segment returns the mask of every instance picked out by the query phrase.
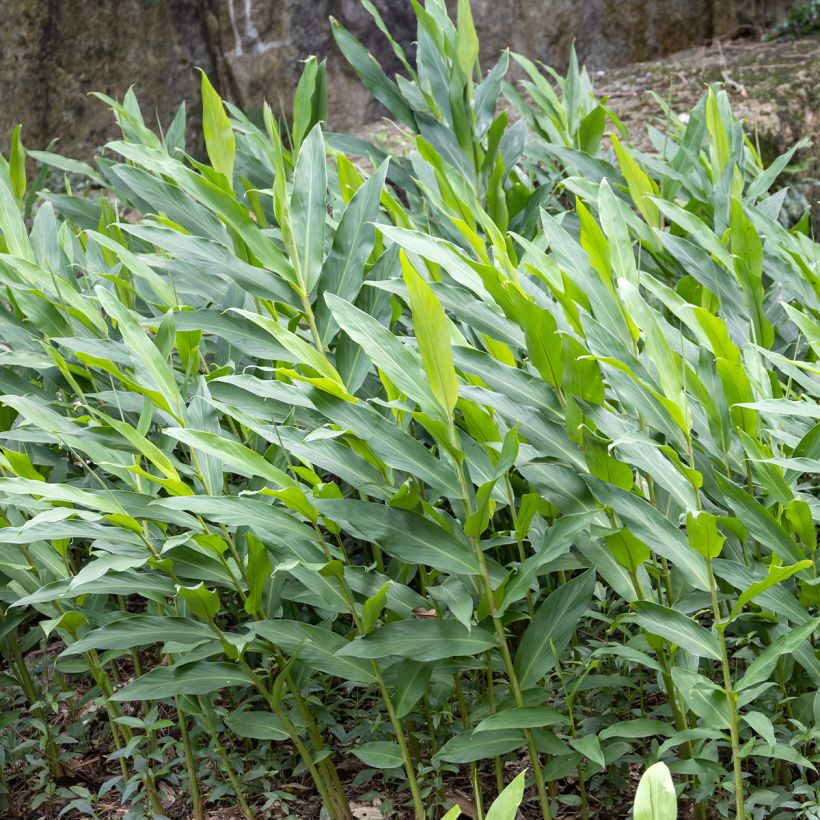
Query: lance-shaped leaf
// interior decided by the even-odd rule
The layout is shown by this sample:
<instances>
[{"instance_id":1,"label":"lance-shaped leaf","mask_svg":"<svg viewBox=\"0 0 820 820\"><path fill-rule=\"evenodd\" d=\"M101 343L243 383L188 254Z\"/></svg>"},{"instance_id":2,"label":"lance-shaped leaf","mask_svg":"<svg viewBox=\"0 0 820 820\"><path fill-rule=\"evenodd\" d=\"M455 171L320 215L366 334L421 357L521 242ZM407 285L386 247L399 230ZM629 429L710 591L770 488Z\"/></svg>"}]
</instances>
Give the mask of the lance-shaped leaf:
<instances>
[{"instance_id":1,"label":"lance-shaped leaf","mask_svg":"<svg viewBox=\"0 0 820 820\"><path fill-rule=\"evenodd\" d=\"M688 582L702 590L710 589L708 574L705 561L702 556L690 549L687 541L680 530L676 527L661 513L646 501L631 493L591 477L583 476L586 482L599 501L615 510L632 533L656 552L671 561L683 571Z\"/></svg>"},{"instance_id":2,"label":"lance-shaped leaf","mask_svg":"<svg viewBox=\"0 0 820 820\"><path fill-rule=\"evenodd\" d=\"M410 511L386 506L378 503L344 499L314 499L313 503L323 515L341 525L358 537L381 546L385 552L406 563L426 565L439 571L460 574L477 575L479 571L478 564L470 547L430 520Z\"/></svg>"},{"instance_id":3,"label":"lance-shaped leaf","mask_svg":"<svg viewBox=\"0 0 820 820\"><path fill-rule=\"evenodd\" d=\"M350 752L369 767L380 769L391 769L400 767L403 762L401 750L397 742L375 741L362 744L353 748Z\"/></svg>"},{"instance_id":4,"label":"lance-shaped leaf","mask_svg":"<svg viewBox=\"0 0 820 820\"><path fill-rule=\"evenodd\" d=\"M509 753L523 746L525 742L524 732L520 730L509 729L503 730L485 731L478 733L474 730L468 730L452 738L434 755L433 759L454 763L467 763Z\"/></svg>"},{"instance_id":5,"label":"lance-shaped leaf","mask_svg":"<svg viewBox=\"0 0 820 820\"><path fill-rule=\"evenodd\" d=\"M673 781L669 770L665 763L659 762L649 767L641 777L635 797L633 810L634 820L674 820L678 817L677 798Z\"/></svg>"},{"instance_id":6,"label":"lance-shaped leaf","mask_svg":"<svg viewBox=\"0 0 820 820\"><path fill-rule=\"evenodd\" d=\"M661 636L672 643L685 649L696 656L720 660L721 656L718 640L711 632L676 610L647 601L637 601L632 604L636 611L635 620L648 632Z\"/></svg>"},{"instance_id":7,"label":"lance-shaped leaf","mask_svg":"<svg viewBox=\"0 0 820 820\"><path fill-rule=\"evenodd\" d=\"M440 412L440 405L430 389L418 354L400 341L386 328L373 317L344 300L327 292L324 298L335 320L348 336L359 345L371 361L386 374L399 390L418 403L426 410L436 413Z\"/></svg>"},{"instance_id":8,"label":"lance-shaped leaf","mask_svg":"<svg viewBox=\"0 0 820 820\"><path fill-rule=\"evenodd\" d=\"M408 289L412 311L414 329L424 367L434 396L448 418L452 418L453 411L458 398L458 382L454 366L448 320L443 308L427 282L422 278L409 261L405 253L401 251L400 255L403 276Z\"/></svg>"},{"instance_id":9,"label":"lance-shaped leaf","mask_svg":"<svg viewBox=\"0 0 820 820\"><path fill-rule=\"evenodd\" d=\"M344 656L339 651L349 644L343 637L327 628L284 619L256 621L250 625L250 631L256 635L269 641L287 653L297 657L299 662L311 669L346 680L364 683L372 683L375 679L371 665L368 661L353 657Z\"/></svg>"},{"instance_id":10,"label":"lance-shaped leaf","mask_svg":"<svg viewBox=\"0 0 820 820\"><path fill-rule=\"evenodd\" d=\"M232 184L235 155L235 137L221 99L211 84L206 74L202 70L201 75L201 87L203 114L203 131L207 154L214 169L224 176L229 186Z\"/></svg>"},{"instance_id":11,"label":"lance-shaped leaf","mask_svg":"<svg viewBox=\"0 0 820 820\"><path fill-rule=\"evenodd\" d=\"M484 719L475 729L477 733L489 730L512 729L541 728L553 725L569 723L569 719L553 708L546 706L525 706L506 709Z\"/></svg>"},{"instance_id":12,"label":"lance-shaped leaf","mask_svg":"<svg viewBox=\"0 0 820 820\"><path fill-rule=\"evenodd\" d=\"M596 578L594 570L590 570L564 584L548 596L536 612L521 641L515 656L515 670L522 688L534 687L556 664L561 653L568 644L575 630L577 622L590 603Z\"/></svg>"},{"instance_id":13,"label":"lance-shaped leaf","mask_svg":"<svg viewBox=\"0 0 820 820\"><path fill-rule=\"evenodd\" d=\"M197 695L206 694L231 687L251 685L251 680L247 673L237 664L218 662L199 661L194 663L169 667L160 666L148 672L114 693L111 699L115 701L163 700L179 695Z\"/></svg>"},{"instance_id":14,"label":"lance-shaped leaf","mask_svg":"<svg viewBox=\"0 0 820 820\"><path fill-rule=\"evenodd\" d=\"M155 643L171 642L191 646L215 638L214 633L210 627L193 619L174 616L133 615L111 621L103 626L89 632L63 650L62 656L76 655L90 650L127 649Z\"/></svg>"},{"instance_id":15,"label":"lance-shaped leaf","mask_svg":"<svg viewBox=\"0 0 820 820\"><path fill-rule=\"evenodd\" d=\"M620 210L620 206L617 198L605 178L600 184L598 200L599 213L603 230L609 242L611 262L617 278L624 278L633 285L637 285L638 273L628 229Z\"/></svg>"},{"instance_id":16,"label":"lance-shaped leaf","mask_svg":"<svg viewBox=\"0 0 820 820\"><path fill-rule=\"evenodd\" d=\"M364 268L375 242L375 228L373 224L378 214L379 203L388 168L388 160L385 160L374 173L356 192L346 207L335 233L330 251L323 265L319 282L319 295L317 299L317 321L321 328L323 341L328 342L334 336L335 324L331 321L328 307L321 295L326 292L333 293L350 302L355 302L364 281Z\"/></svg>"},{"instance_id":17,"label":"lance-shaped leaf","mask_svg":"<svg viewBox=\"0 0 820 820\"><path fill-rule=\"evenodd\" d=\"M318 280L321 271L324 254L324 232L327 215L326 203L327 189L327 171L324 142L320 123L312 129L300 147L293 178L293 187L290 204L290 216L292 224L293 238L305 293L310 293Z\"/></svg>"},{"instance_id":18,"label":"lance-shaped leaf","mask_svg":"<svg viewBox=\"0 0 820 820\"><path fill-rule=\"evenodd\" d=\"M779 636L753 660L742 677L736 683L735 687L737 691L745 690L766 681L782 655L795 652L803 643L810 638L820 625L820 617L810 620Z\"/></svg>"},{"instance_id":19,"label":"lance-shaped leaf","mask_svg":"<svg viewBox=\"0 0 820 820\"><path fill-rule=\"evenodd\" d=\"M377 629L365 637L346 644L338 653L342 656L373 659L395 656L422 662L430 662L452 657L465 657L479 654L496 645L496 637L484 628L474 627L469 632L464 625L454 620L442 620L435 618L423 618L419 620L408 620L391 622Z\"/></svg>"},{"instance_id":20,"label":"lance-shaped leaf","mask_svg":"<svg viewBox=\"0 0 820 820\"><path fill-rule=\"evenodd\" d=\"M518 810L522 802L524 793L526 774L526 770L519 773L502 791L491 805L486 815L486 820L507 820L517 817Z\"/></svg>"},{"instance_id":21,"label":"lance-shaped leaf","mask_svg":"<svg viewBox=\"0 0 820 820\"><path fill-rule=\"evenodd\" d=\"M233 470L246 476L261 476L281 488L298 489L298 483L257 453L244 445L217 434L183 428L166 428L163 433L196 449L220 459Z\"/></svg>"},{"instance_id":22,"label":"lance-shaped leaf","mask_svg":"<svg viewBox=\"0 0 820 820\"><path fill-rule=\"evenodd\" d=\"M116 322L125 343L133 355L136 377L143 385L151 387L166 400L167 409L176 414L181 414L182 400L173 372L155 344L148 337L132 312L119 302L111 292L101 286L96 289L97 297L105 310Z\"/></svg>"},{"instance_id":23,"label":"lance-shaped leaf","mask_svg":"<svg viewBox=\"0 0 820 820\"><path fill-rule=\"evenodd\" d=\"M297 335L270 318L254 312L232 307L231 310L247 318L265 330L290 352L296 363L306 364L322 376L344 388L343 381L336 370L324 355Z\"/></svg>"}]
</instances>

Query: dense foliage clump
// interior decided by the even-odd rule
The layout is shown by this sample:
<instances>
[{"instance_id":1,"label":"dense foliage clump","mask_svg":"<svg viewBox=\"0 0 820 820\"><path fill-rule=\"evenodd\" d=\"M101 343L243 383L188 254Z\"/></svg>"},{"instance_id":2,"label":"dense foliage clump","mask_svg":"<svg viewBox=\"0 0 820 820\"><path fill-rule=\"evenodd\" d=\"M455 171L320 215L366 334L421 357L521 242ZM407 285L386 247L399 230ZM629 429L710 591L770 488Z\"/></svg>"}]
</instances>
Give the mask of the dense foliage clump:
<instances>
[{"instance_id":1,"label":"dense foliage clump","mask_svg":"<svg viewBox=\"0 0 820 820\"><path fill-rule=\"evenodd\" d=\"M451 22L440 0L419 7L416 62L393 43L406 72L394 80L334 21L334 37L348 60L413 144L408 156L390 156L364 141L325 132L325 65L308 60L287 130L265 107L262 125L222 101L202 76L206 162L185 153L185 109L161 135L147 128L133 94L110 104L123 132L90 166L46 152L28 152L43 170L30 183L18 131L0 168L0 471L3 694L1 810L103 815L106 805L125 805L130 816L205 817L206 806L235 806L247 816L351 816L350 804L380 797L383 815L437 817L471 794L476 816L511 782L487 817L540 816L625 816L645 767L634 816L675 817L675 799L695 817L811 817L820 800L814 779L820 721L816 550L818 433L818 247L803 231L779 222L785 191L771 192L790 155L766 169L717 86L684 118L665 108L649 153L640 153L572 57L566 78L509 53L483 75L467 0ZM506 81L512 60L526 79L516 87ZM91 772L94 747L105 749L103 766ZM77 195L77 176L100 195Z\"/></svg>"},{"instance_id":2,"label":"dense foliage clump","mask_svg":"<svg viewBox=\"0 0 820 820\"><path fill-rule=\"evenodd\" d=\"M772 26L767 34L765 39L775 39L780 38L791 39L812 34L820 31L820 0L808 0L810 1L795 6L789 10L784 20Z\"/></svg>"}]
</instances>

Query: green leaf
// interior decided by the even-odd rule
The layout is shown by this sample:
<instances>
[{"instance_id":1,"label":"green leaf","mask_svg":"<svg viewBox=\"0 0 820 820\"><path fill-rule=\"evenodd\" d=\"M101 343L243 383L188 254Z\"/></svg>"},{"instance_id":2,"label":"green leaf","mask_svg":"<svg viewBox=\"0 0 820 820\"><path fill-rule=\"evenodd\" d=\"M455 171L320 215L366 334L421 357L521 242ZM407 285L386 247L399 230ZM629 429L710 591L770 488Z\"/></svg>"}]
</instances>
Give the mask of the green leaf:
<instances>
[{"instance_id":1,"label":"green leaf","mask_svg":"<svg viewBox=\"0 0 820 820\"><path fill-rule=\"evenodd\" d=\"M398 743L377 741L365 743L351 748L351 753L368 766L379 769L392 769L401 766L403 762L403 757Z\"/></svg>"},{"instance_id":2,"label":"green leaf","mask_svg":"<svg viewBox=\"0 0 820 820\"><path fill-rule=\"evenodd\" d=\"M777 557L773 555L772 562L769 566L766 578L753 584L741 592L725 624L730 623L737 618L743 608L755 598L800 571L812 566L812 561L806 560L790 566L781 566Z\"/></svg>"},{"instance_id":3,"label":"green leaf","mask_svg":"<svg viewBox=\"0 0 820 820\"><path fill-rule=\"evenodd\" d=\"M602 768L606 768L606 761L598 737L593 734L583 736L569 739L569 744L581 754L597 765Z\"/></svg>"},{"instance_id":4,"label":"green leaf","mask_svg":"<svg viewBox=\"0 0 820 820\"><path fill-rule=\"evenodd\" d=\"M110 700L116 701L163 700L179 695L195 695L206 694L230 687L243 686L251 684L251 680L245 671L237 665L228 663L199 661L194 663L169 667L160 666L148 672L114 693Z\"/></svg>"},{"instance_id":5,"label":"green leaf","mask_svg":"<svg viewBox=\"0 0 820 820\"><path fill-rule=\"evenodd\" d=\"M361 618L363 631L365 635L369 634L375 629L377 622L386 602L388 589L391 582L385 582L379 590L372 596L367 599L362 606L362 611Z\"/></svg>"},{"instance_id":6,"label":"green leaf","mask_svg":"<svg viewBox=\"0 0 820 820\"><path fill-rule=\"evenodd\" d=\"M701 590L709 590L709 579L705 561L702 557L691 549L678 527L674 525L659 511L642 498L614 486L588 476L583 476L584 480L599 501L615 510L631 532L655 552L668 559L682 571L689 583Z\"/></svg>"},{"instance_id":7,"label":"green leaf","mask_svg":"<svg viewBox=\"0 0 820 820\"><path fill-rule=\"evenodd\" d=\"M181 417L183 403L173 371L156 346L152 343L133 313L115 299L114 295L99 285L96 289L97 297L108 315L115 319L123 340L133 355L136 380L156 391L166 403L166 409Z\"/></svg>"},{"instance_id":8,"label":"green leaf","mask_svg":"<svg viewBox=\"0 0 820 820\"><path fill-rule=\"evenodd\" d=\"M621 213L617 197L612 191L606 179L600 183L598 203L601 225L608 240L612 265L616 278L623 278L636 287L638 280L638 273L631 242L626 224Z\"/></svg>"},{"instance_id":9,"label":"green leaf","mask_svg":"<svg viewBox=\"0 0 820 820\"><path fill-rule=\"evenodd\" d=\"M411 659L404 659L398 667L396 689L393 697L394 707L399 718L406 717L426 692L434 666L433 664L422 663Z\"/></svg>"},{"instance_id":10,"label":"green leaf","mask_svg":"<svg viewBox=\"0 0 820 820\"><path fill-rule=\"evenodd\" d=\"M371 665L368 661L352 657L341 656L340 651L349 644L343 637L326 628L284 619L253 622L249 627L252 632L270 641L289 654L297 655L300 663L316 671L346 680L359 682L367 684L375 681Z\"/></svg>"},{"instance_id":11,"label":"green leaf","mask_svg":"<svg viewBox=\"0 0 820 820\"><path fill-rule=\"evenodd\" d=\"M216 171L224 176L229 190L232 184L235 154L235 139L231 125L224 108L222 100L211 84L205 72L201 70L201 88L203 112L203 131L207 153L212 166Z\"/></svg>"},{"instance_id":12,"label":"green leaf","mask_svg":"<svg viewBox=\"0 0 820 820\"><path fill-rule=\"evenodd\" d=\"M503 790L492 804L486 814L486 820L516 820L523 797L525 785L526 769L517 775Z\"/></svg>"},{"instance_id":13,"label":"green leaf","mask_svg":"<svg viewBox=\"0 0 820 820\"><path fill-rule=\"evenodd\" d=\"M177 594L185 600L192 613L198 618L210 622L218 612L220 608L220 601L218 593L205 587L204 582L200 582L197 586L189 587L177 585Z\"/></svg>"},{"instance_id":14,"label":"green leaf","mask_svg":"<svg viewBox=\"0 0 820 820\"><path fill-rule=\"evenodd\" d=\"M708 513L700 511L696 513L687 513L687 533L690 546L709 561L720 556L725 539L717 530L717 517Z\"/></svg>"},{"instance_id":15,"label":"green leaf","mask_svg":"<svg viewBox=\"0 0 820 820\"><path fill-rule=\"evenodd\" d=\"M394 656L424 662L438 661L445 658L466 657L478 654L496 646L496 637L491 633L477 626L469 630L460 623L453 620L442 621L436 618L423 618L419 620L396 621L384 625L368 635L348 643L338 652L339 656L372 659Z\"/></svg>"},{"instance_id":16,"label":"green leaf","mask_svg":"<svg viewBox=\"0 0 820 820\"><path fill-rule=\"evenodd\" d=\"M25 163L26 161L26 152L21 139L21 135L22 125L18 124L12 131L9 150L9 177L11 184L11 189L18 202L22 203L26 191L27 179Z\"/></svg>"},{"instance_id":17,"label":"green leaf","mask_svg":"<svg viewBox=\"0 0 820 820\"><path fill-rule=\"evenodd\" d=\"M403 276L409 292L414 327L423 364L428 377L432 393L445 412L446 418L451 419L458 398L459 388L453 360L448 321L443 308L430 287L412 266L402 250L400 254Z\"/></svg>"},{"instance_id":18,"label":"green leaf","mask_svg":"<svg viewBox=\"0 0 820 820\"><path fill-rule=\"evenodd\" d=\"M388 78L375 59L367 51L362 44L335 19L331 17L331 31L338 47L357 75L373 96L389 109L393 115L410 128L415 130L416 124L412 109L404 99L395 83Z\"/></svg>"},{"instance_id":19,"label":"green leaf","mask_svg":"<svg viewBox=\"0 0 820 820\"><path fill-rule=\"evenodd\" d=\"M10 182L0 165L0 228L7 252L15 256L33 263L35 262L34 254L17 201Z\"/></svg>"},{"instance_id":20,"label":"green leaf","mask_svg":"<svg viewBox=\"0 0 820 820\"><path fill-rule=\"evenodd\" d=\"M678 813L676 792L669 769L664 762L657 762L648 768L642 775L636 792L633 810L634 820L677 820Z\"/></svg>"},{"instance_id":21,"label":"green leaf","mask_svg":"<svg viewBox=\"0 0 820 820\"><path fill-rule=\"evenodd\" d=\"M772 747L777 743L773 725L770 719L766 716L759 712L751 711L743 714L743 720L761 737Z\"/></svg>"},{"instance_id":22,"label":"green leaf","mask_svg":"<svg viewBox=\"0 0 820 820\"><path fill-rule=\"evenodd\" d=\"M521 747L526 743L523 731L517 730L507 730L487 731L476 733L468 730L452 738L433 756L433 760L440 760L453 763L467 763L509 753Z\"/></svg>"},{"instance_id":23,"label":"green leaf","mask_svg":"<svg viewBox=\"0 0 820 820\"><path fill-rule=\"evenodd\" d=\"M399 341L396 337L373 317L344 300L327 292L324 298L336 322L353 341L357 343L376 366L383 370L396 387L427 410L439 415L441 406L428 386L423 367L417 354Z\"/></svg>"},{"instance_id":24,"label":"green leaf","mask_svg":"<svg viewBox=\"0 0 820 820\"><path fill-rule=\"evenodd\" d=\"M431 521L412 512L375 503L344 499L314 499L313 503L322 514L364 540L380 545L387 553L407 563L424 564L440 571L459 574L478 575L479 567L470 547Z\"/></svg>"},{"instance_id":25,"label":"green leaf","mask_svg":"<svg viewBox=\"0 0 820 820\"><path fill-rule=\"evenodd\" d=\"M475 732L478 733L489 730L541 728L553 725L569 723L568 719L554 708L545 706L539 706L509 708L483 719L475 728Z\"/></svg>"},{"instance_id":26,"label":"green leaf","mask_svg":"<svg viewBox=\"0 0 820 820\"><path fill-rule=\"evenodd\" d=\"M228 714L224 719L225 725L237 736L249 739L282 741L287 740L289 736L278 716L270 712L249 710L240 710Z\"/></svg>"},{"instance_id":27,"label":"green leaf","mask_svg":"<svg viewBox=\"0 0 820 820\"><path fill-rule=\"evenodd\" d=\"M359 294L364 280L364 269L375 242L375 221L378 215L379 203L388 170L388 160L385 160L372 175L356 192L345 208L333 238L333 243L323 266L319 282L319 293L332 293L349 302L354 302ZM320 296L317 300L317 321L322 329L323 342L327 342L333 338L335 325L330 322L330 314L327 304Z\"/></svg>"},{"instance_id":28,"label":"green leaf","mask_svg":"<svg viewBox=\"0 0 820 820\"><path fill-rule=\"evenodd\" d=\"M290 209L294 242L304 291L307 295L312 292L319 278L324 256L324 233L326 217L327 171L324 143L321 126L316 124L301 145L294 172Z\"/></svg>"},{"instance_id":29,"label":"green leaf","mask_svg":"<svg viewBox=\"0 0 820 820\"><path fill-rule=\"evenodd\" d=\"M743 676L735 683L735 689L739 692L766 681L782 655L792 653L800 647L803 642L810 638L820 624L820 617L810 620L779 636L749 664Z\"/></svg>"},{"instance_id":30,"label":"green leaf","mask_svg":"<svg viewBox=\"0 0 820 820\"><path fill-rule=\"evenodd\" d=\"M249 615L254 615L261 610L263 593L271 574L271 565L267 548L259 538L251 532L247 536L248 551L246 573L248 581L248 595L244 605L245 610Z\"/></svg>"},{"instance_id":31,"label":"green leaf","mask_svg":"<svg viewBox=\"0 0 820 820\"><path fill-rule=\"evenodd\" d=\"M332 382L338 384L344 392L344 386L341 377L325 356L297 335L281 325L275 320L257 313L237 308L231 308L232 312L242 315L266 331L294 356L297 363L305 364Z\"/></svg>"},{"instance_id":32,"label":"green leaf","mask_svg":"<svg viewBox=\"0 0 820 820\"><path fill-rule=\"evenodd\" d=\"M244 475L263 477L278 487L296 489L300 486L284 472L269 462L262 456L244 445L214 433L184 428L166 428L163 432L170 437L202 452L220 459L232 470Z\"/></svg>"},{"instance_id":33,"label":"green leaf","mask_svg":"<svg viewBox=\"0 0 820 820\"><path fill-rule=\"evenodd\" d=\"M194 645L214 638L215 634L208 626L193 619L173 616L130 615L123 618L110 621L103 626L89 632L63 650L60 656L69 656L83 653L90 650L127 649L155 643L173 642L183 645Z\"/></svg>"},{"instance_id":34,"label":"green leaf","mask_svg":"<svg viewBox=\"0 0 820 820\"><path fill-rule=\"evenodd\" d=\"M711 729L729 729L729 709L727 696L724 690L707 678L692 671L675 666L672 670L672 678L687 707L704 721L705 726Z\"/></svg>"},{"instance_id":35,"label":"green leaf","mask_svg":"<svg viewBox=\"0 0 820 820\"><path fill-rule=\"evenodd\" d=\"M632 603L636 611L635 619L645 630L661 637L697 656L720 660L721 654L717 638L709 631L690 618L677 611L661 605L644 601L636 601Z\"/></svg>"},{"instance_id":36,"label":"green leaf","mask_svg":"<svg viewBox=\"0 0 820 820\"><path fill-rule=\"evenodd\" d=\"M782 560L787 560L797 564L804 558L798 545L781 525L757 499L735 483L716 473L715 478L719 489L725 500L726 505L741 517L743 524L750 534L764 545Z\"/></svg>"},{"instance_id":37,"label":"green leaf","mask_svg":"<svg viewBox=\"0 0 820 820\"><path fill-rule=\"evenodd\" d=\"M471 11L470 0L459 0L457 8L457 31L456 54L459 66L465 78L470 79L479 54L479 42L476 32Z\"/></svg>"},{"instance_id":38,"label":"green leaf","mask_svg":"<svg viewBox=\"0 0 820 820\"><path fill-rule=\"evenodd\" d=\"M715 92L714 87L709 87L706 103L706 124L712 142L711 151L714 170L713 179L716 183L729 163L731 155L729 135L723 121L718 97ZM725 92L720 93L725 96Z\"/></svg>"},{"instance_id":39,"label":"green leaf","mask_svg":"<svg viewBox=\"0 0 820 820\"><path fill-rule=\"evenodd\" d=\"M568 644L575 630L576 624L590 603L596 579L595 570L590 570L558 587L541 605L524 633L515 656L515 669L522 689L535 686L555 665L562 651Z\"/></svg>"},{"instance_id":40,"label":"green leaf","mask_svg":"<svg viewBox=\"0 0 820 820\"><path fill-rule=\"evenodd\" d=\"M599 738L604 741L613 738L645 738L657 735L665 738L674 733L674 727L662 721L644 718L616 722L599 733Z\"/></svg>"},{"instance_id":41,"label":"green leaf","mask_svg":"<svg viewBox=\"0 0 820 820\"><path fill-rule=\"evenodd\" d=\"M658 209L651 197L659 195L658 186L637 163L630 153L622 146L616 134L612 133L611 138L613 147L617 156L620 167L628 186L629 192L635 204L651 228L660 228L660 219Z\"/></svg>"},{"instance_id":42,"label":"green leaf","mask_svg":"<svg viewBox=\"0 0 820 820\"><path fill-rule=\"evenodd\" d=\"M606 544L616 561L630 572L635 573L641 565L649 559L651 554L649 547L642 541L634 536L629 530L622 529L605 537Z\"/></svg>"}]
</instances>

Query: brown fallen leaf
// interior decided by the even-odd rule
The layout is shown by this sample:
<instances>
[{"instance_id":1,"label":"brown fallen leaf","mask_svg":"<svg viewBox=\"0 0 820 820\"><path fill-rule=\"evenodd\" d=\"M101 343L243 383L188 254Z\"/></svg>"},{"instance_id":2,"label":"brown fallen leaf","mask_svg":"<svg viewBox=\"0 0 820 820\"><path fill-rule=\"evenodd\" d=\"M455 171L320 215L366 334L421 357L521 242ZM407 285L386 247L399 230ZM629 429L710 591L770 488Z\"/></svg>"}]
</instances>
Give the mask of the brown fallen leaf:
<instances>
[{"instance_id":1,"label":"brown fallen leaf","mask_svg":"<svg viewBox=\"0 0 820 820\"><path fill-rule=\"evenodd\" d=\"M426 609L420 606L413 609L414 614L416 615L417 619L430 618L434 618L438 617L437 612L433 609Z\"/></svg>"}]
</instances>

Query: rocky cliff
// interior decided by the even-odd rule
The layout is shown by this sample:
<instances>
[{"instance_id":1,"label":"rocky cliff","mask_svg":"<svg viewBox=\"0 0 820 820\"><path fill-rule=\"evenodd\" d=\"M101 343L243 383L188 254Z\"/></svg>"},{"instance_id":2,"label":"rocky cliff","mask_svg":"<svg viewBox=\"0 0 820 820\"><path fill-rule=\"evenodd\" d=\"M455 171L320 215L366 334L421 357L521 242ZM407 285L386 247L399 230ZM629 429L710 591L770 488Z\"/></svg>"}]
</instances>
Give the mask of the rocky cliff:
<instances>
[{"instance_id":1,"label":"rocky cliff","mask_svg":"<svg viewBox=\"0 0 820 820\"><path fill-rule=\"evenodd\" d=\"M132 83L147 113L154 112L166 125L181 99L191 100L190 120L197 125L198 78L194 68L202 66L217 83L222 93L249 110L265 99L286 105L299 77L301 60L311 53L330 58L331 125L348 129L374 119L379 112L334 50L327 18L334 14L375 52L389 69L395 58L358 0L2 0L4 21L0 28L0 145L16 122L23 122L25 143L38 148L59 137L62 152L86 154L114 132L106 107L87 94L96 90L120 98ZM585 0L473 0L474 14L487 61L507 46L562 68L573 38L581 59L595 69L649 59L728 34L741 25L761 25L782 13L786 0ZM399 40L410 48L414 33L409 0L373 0Z\"/></svg>"}]
</instances>

